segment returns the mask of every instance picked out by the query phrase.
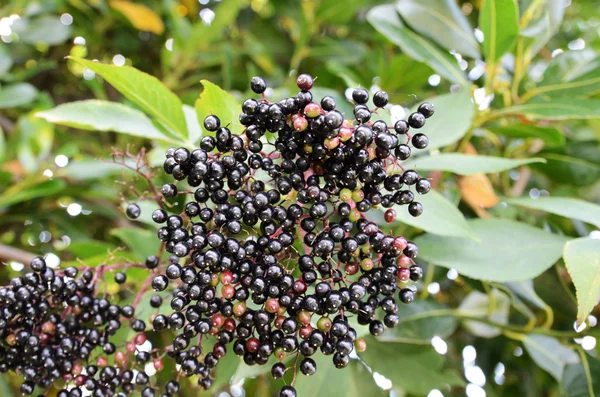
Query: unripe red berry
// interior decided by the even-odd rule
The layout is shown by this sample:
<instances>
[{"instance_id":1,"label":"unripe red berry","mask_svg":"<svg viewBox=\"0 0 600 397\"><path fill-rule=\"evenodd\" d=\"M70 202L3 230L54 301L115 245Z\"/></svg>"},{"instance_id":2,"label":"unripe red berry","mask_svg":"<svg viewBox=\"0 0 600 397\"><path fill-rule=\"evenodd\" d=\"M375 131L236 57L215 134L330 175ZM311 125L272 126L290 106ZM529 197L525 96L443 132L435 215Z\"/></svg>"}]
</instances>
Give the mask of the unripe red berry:
<instances>
[{"instance_id":1,"label":"unripe red berry","mask_svg":"<svg viewBox=\"0 0 600 397\"><path fill-rule=\"evenodd\" d=\"M299 335L302 339L306 339L310 336L314 329L310 324L308 324L300 329L299 334Z\"/></svg>"},{"instance_id":2,"label":"unripe red berry","mask_svg":"<svg viewBox=\"0 0 600 397\"><path fill-rule=\"evenodd\" d=\"M247 351L251 353L255 353L258 349L260 345L260 343L258 339L254 338L249 338L246 343L246 347Z\"/></svg>"},{"instance_id":3,"label":"unripe red berry","mask_svg":"<svg viewBox=\"0 0 600 397\"><path fill-rule=\"evenodd\" d=\"M299 132L306 130L306 129L308 126L308 121L303 117L301 116L294 118L293 123L294 129Z\"/></svg>"},{"instance_id":4,"label":"unripe red berry","mask_svg":"<svg viewBox=\"0 0 600 397\"><path fill-rule=\"evenodd\" d=\"M385 220L387 223L391 223L395 221L396 217L396 212L394 209L390 208L385 212L385 217L384 215Z\"/></svg>"},{"instance_id":5,"label":"unripe red berry","mask_svg":"<svg viewBox=\"0 0 600 397\"><path fill-rule=\"evenodd\" d=\"M104 367L108 366L108 359L105 357L99 357L96 363L98 367Z\"/></svg>"},{"instance_id":6,"label":"unripe red berry","mask_svg":"<svg viewBox=\"0 0 600 397\"><path fill-rule=\"evenodd\" d=\"M302 74L300 75L299 75L296 82L299 89L306 91L310 90L313 86L314 82L313 77L307 74Z\"/></svg>"},{"instance_id":7,"label":"unripe red berry","mask_svg":"<svg viewBox=\"0 0 600 397\"><path fill-rule=\"evenodd\" d=\"M403 282L405 282L409 280L410 278L410 271L409 269L404 267L400 267L398 270L397 275L398 279Z\"/></svg>"},{"instance_id":8,"label":"unripe red berry","mask_svg":"<svg viewBox=\"0 0 600 397\"><path fill-rule=\"evenodd\" d=\"M163 370L164 368L164 364L162 360L160 359L156 359L155 361L154 359L153 365L156 371L159 372Z\"/></svg>"},{"instance_id":9,"label":"unripe red berry","mask_svg":"<svg viewBox=\"0 0 600 397\"><path fill-rule=\"evenodd\" d=\"M212 325L217 328L223 327L222 326L224 322L224 316L219 313L212 315Z\"/></svg>"},{"instance_id":10,"label":"unripe red berry","mask_svg":"<svg viewBox=\"0 0 600 397\"><path fill-rule=\"evenodd\" d=\"M137 334L134 341L136 345L143 345L147 340L147 338L145 334Z\"/></svg>"},{"instance_id":11,"label":"unripe red berry","mask_svg":"<svg viewBox=\"0 0 600 397\"><path fill-rule=\"evenodd\" d=\"M235 288L231 285L224 285L221 290L222 296L226 299L230 299L234 297L235 293Z\"/></svg>"},{"instance_id":12,"label":"unripe red berry","mask_svg":"<svg viewBox=\"0 0 600 397\"><path fill-rule=\"evenodd\" d=\"M219 277L220 278L220 282L224 285L230 285L233 280L233 274L230 270L226 270L222 272Z\"/></svg>"},{"instance_id":13,"label":"unripe red berry","mask_svg":"<svg viewBox=\"0 0 600 397\"><path fill-rule=\"evenodd\" d=\"M279 309L280 306L278 300L276 299L268 299L265 304L265 310L270 313L276 313Z\"/></svg>"},{"instance_id":14,"label":"unripe red berry","mask_svg":"<svg viewBox=\"0 0 600 397\"><path fill-rule=\"evenodd\" d=\"M307 286L302 280L298 280L294 282L293 287L292 287L294 292L297 294L301 294L305 292L306 292Z\"/></svg>"},{"instance_id":15,"label":"unripe red berry","mask_svg":"<svg viewBox=\"0 0 600 397\"><path fill-rule=\"evenodd\" d=\"M321 108L317 103L312 102L305 106L304 111L305 116L309 118L314 118L318 117L321 113L322 109Z\"/></svg>"},{"instance_id":16,"label":"unripe red berry","mask_svg":"<svg viewBox=\"0 0 600 397\"><path fill-rule=\"evenodd\" d=\"M399 251L403 251L407 246L407 241L405 237L399 236L394 239L393 245L394 249L398 250Z\"/></svg>"},{"instance_id":17,"label":"unripe red berry","mask_svg":"<svg viewBox=\"0 0 600 397\"><path fill-rule=\"evenodd\" d=\"M407 268L411 265L411 261L409 257L405 255L401 255L398 259L398 266L399 266L403 268Z\"/></svg>"}]
</instances>

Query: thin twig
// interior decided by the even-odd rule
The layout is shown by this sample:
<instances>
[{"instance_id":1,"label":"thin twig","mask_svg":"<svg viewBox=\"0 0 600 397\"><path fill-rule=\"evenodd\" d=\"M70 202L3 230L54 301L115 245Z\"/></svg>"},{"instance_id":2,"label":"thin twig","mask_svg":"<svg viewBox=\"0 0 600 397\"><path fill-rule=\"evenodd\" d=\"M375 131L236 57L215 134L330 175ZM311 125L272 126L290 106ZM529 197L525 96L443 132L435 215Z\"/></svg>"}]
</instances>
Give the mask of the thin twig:
<instances>
[{"instance_id":1,"label":"thin twig","mask_svg":"<svg viewBox=\"0 0 600 397\"><path fill-rule=\"evenodd\" d=\"M0 261L8 261L12 260L17 261L24 264L29 264L35 255L26 251L17 248L11 247L0 243Z\"/></svg>"}]
</instances>

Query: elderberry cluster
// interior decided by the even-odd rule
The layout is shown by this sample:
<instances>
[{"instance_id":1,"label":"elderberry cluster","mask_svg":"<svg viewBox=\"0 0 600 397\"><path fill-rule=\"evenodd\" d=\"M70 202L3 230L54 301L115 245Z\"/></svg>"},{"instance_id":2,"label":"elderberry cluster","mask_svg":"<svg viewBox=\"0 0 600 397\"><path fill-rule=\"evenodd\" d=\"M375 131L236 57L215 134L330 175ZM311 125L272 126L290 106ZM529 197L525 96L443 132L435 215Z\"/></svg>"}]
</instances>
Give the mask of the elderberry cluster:
<instances>
[{"instance_id":1,"label":"elderberry cluster","mask_svg":"<svg viewBox=\"0 0 600 397\"><path fill-rule=\"evenodd\" d=\"M33 271L21 277L13 278L8 286L0 287L0 373L11 371L20 373L25 377L19 391L24 395L32 395L37 387L47 390L54 382L62 381L70 387L58 391L57 397L81 397L86 390L96 397L115 396L119 391L129 394L138 387L144 397L154 397L154 391L149 386L149 376L141 369L136 374L131 370L126 370L126 354L120 351L110 339L126 323L136 332L143 332L146 326L142 320L134 319L134 308L128 305L120 306L110 303L107 299L96 297L96 274L90 270L80 272L72 266L59 273L48 267L42 257L35 257L29 265ZM149 353L139 352L135 362L141 366L150 359ZM140 344L145 341L144 335L140 334L134 339ZM114 355L114 365L109 365L108 356ZM130 353L136 350L134 345L127 348ZM97 365L88 364L97 357ZM155 367L163 364L155 362Z\"/></svg>"},{"instance_id":2,"label":"elderberry cluster","mask_svg":"<svg viewBox=\"0 0 600 397\"><path fill-rule=\"evenodd\" d=\"M366 345L351 322L352 317L376 336L399 323L396 296L403 304L414 300L414 290L405 283L421 279L422 269L414 264L418 251L417 246L403 237L390 235L367 217L367 211L380 207L387 208L385 220L392 223L396 215L393 205L407 205L411 216L419 216L423 210L414 193L425 194L430 190L430 182L412 170L403 170L401 163L411 156L411 145L422 150L429 142L423 133L410 133L422 127L434 111L432 104L424 103L405 120L398 121L392 126L371 119L388 104L388 94L380 90L371 98L375 109L369 109L369 92L364 89L355 89L352 95L355 105L352 120L346 120L330 95L314 102L311 91L313 78L302 74L296 82L301 91L274 104L265 98L266 82L258 76L251 80L251 88L260 98L249 98L243 104L239 122L245 127L243 135L237 136L214 114L204 120L205 134L198 149L172 148L167 151L163 170L177 181L186 180L191 190L175 183L165 184L161 190L164 197L173 199L181 194L194 194L180 215L170 215L162 208L152 214L153 221L162 225L157 234L170 256L165 272L156 276L151 284L155 291L164 291L170 283L176 285L170 304L172 313L156 315L151 323L156 331L170 329L178 331L169 352L186 376L198 376L198 383L203 389L211 386L211 370L230 349L249 365L265 365L272 355L280 361L271 370L273 377L280 378L291 368L287 356L299 358L299 370L307 376L318 370L312 356L318 352L332 356L333 365L338 368L347 367L352 350L364 351ZM280 389L280 397L297 395L292 383ZM154 257L147 262L150 268L158 267L158 258ZM156 307L163 301L157 295L153 300ZM377 317L379 308L383 314L382 320ZM214 345L206 350L206 340Z\"/></svg>"}]
</instances>

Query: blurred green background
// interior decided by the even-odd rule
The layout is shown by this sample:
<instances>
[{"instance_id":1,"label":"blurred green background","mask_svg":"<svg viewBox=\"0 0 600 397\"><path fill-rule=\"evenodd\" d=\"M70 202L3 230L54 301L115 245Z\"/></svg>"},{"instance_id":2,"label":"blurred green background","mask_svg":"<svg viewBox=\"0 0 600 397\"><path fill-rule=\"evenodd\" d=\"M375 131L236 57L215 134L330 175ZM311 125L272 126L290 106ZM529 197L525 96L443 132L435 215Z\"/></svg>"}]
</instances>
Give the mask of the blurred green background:
<instances>
[{"instance_id":1,"label":"blurred green background","mask_svg":"<svg viewBox=\"0 0 600 397\"><path fill-rule=\"evenodd\" d=\"M122 210L147 188L142 178L111 163L111 152L147 150L150 163L157 166L166 147L194 142L191 131L200 132L193 108L203 86L199 80L210 80L240 100L248 95L248 80L255 75L264 76L270 87L266 97L279 98L293 91L298 73L316 75L316 95L334 94L343 107L349 89L360 86L390 93L390 119L403 118L414 104L428 99L436 105L436 114L425 128L431 144L409 164L430 177L436 191L422 198L426 213L415 219L401 213L392 228L417 242L426 276L419 286L419 300L401 308L399 329L368 340L369 349L344 370L335 370L327 358L318 360L320 370L311 378L299 377L297 385L299 396L600 396L600 347L597 343L600 289L600 19L598 0L402 0L392 3L364 0L165 0L161 1L89 0L0 0L0 223L0 279L3 284L20 272L32 255L47 254L55 265L82 264L91 266L125 259L140 262L156 248L153 229L148 220L152 205L140 201L144 216L138 221L127 221ZM64 58L69 55L114 65L107 75L128 64L159 79L183 102L189 136L178 139L144 139L139 125L110 110L101 113L102 101L69 108L55 106L90 99L115 102L149 113L119 87L108 84L100 73ZM281 384L271 380L266 368L247 367L230 353L219 367L212 393L200 392L194 384L185 385L185 395L275 396ZM130 301L147 274L130 272L125 290L109 282L108 291L116 299ZM0 396L12 396L19 382L16 375L1 375ZM374 208L368 215L381 222L384 213ZM157 334L151 338L156 346L166 343ZM170 365L157 381L174 370ZM155 173L156 184L167 181Z\"/></svg>"}]
</instances>

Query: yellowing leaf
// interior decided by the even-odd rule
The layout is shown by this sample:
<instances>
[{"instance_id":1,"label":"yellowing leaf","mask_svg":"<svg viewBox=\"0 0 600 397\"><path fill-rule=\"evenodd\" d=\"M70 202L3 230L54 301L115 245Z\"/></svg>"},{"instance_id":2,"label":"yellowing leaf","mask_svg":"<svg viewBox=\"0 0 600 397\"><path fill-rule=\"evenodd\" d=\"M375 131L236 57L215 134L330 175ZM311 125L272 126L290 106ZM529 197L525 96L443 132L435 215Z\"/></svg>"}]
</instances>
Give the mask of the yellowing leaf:
<instances>
[{"instance_id":1,"label":"yellowing leaf","mask_svg":"<svg viewBox=\"0 0 600 397\"><path fill-rule=\"evenodd\" d=\"M490 180L484 173L477 173L469 176L459 177L458 182L463 200L468 204L476 211L480 210L482 208L489 208L494 206L499 202L499 198L496 195Z\"/></svg>"},{"instance_id":2,"label":"yellowing leaf","mask_svg":"<svg viewBox=\"0 0 600 397\"><path fill-rule=\"evenodd\" d=\"M579 324L584 323L588 315L600 301L600 240L587 237L570 240L564 247L563 257L568 271L574 283L577 295L578 311L577 320Z\"/></svg>"},{"instance_id":3,"label":"yellowing leaf","mask_svg":"<svg viewBox=\"0 0 600 397\"><path fill-rule=\"evenodd\" d=\"M113 8L125 16L137 30L148 31L159 35L164 32L164 26L162 21L158 15L151 9L141 4L135 4L129 1L113 0L108 4Z\"/></svg>"},{"instance_id":4,"label":"yellowing leaf","mask_svg":"<svg viewBox=\"0 0 600 397\"><path fill-rule=\"evenodd\" d=\"M495 206L500 200L496 195L490 180L485 173L477 173L456 178L461 192L462 198L480 217L489 217L488 213L483 209ZM465 155L477 156L477 152L474 146L469 142L462 151Z\"/></svg>"}]
</instances>

